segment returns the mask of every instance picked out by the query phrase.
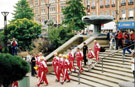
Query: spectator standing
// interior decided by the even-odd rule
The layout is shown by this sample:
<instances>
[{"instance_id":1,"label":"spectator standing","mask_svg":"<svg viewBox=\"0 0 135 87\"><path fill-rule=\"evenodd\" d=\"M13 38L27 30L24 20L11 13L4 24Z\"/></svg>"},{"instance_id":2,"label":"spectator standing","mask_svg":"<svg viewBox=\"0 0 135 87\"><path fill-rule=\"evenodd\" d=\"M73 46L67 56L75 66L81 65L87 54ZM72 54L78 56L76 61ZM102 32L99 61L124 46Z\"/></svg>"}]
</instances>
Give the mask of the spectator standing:
<instances>
[{"instance_id":1,"label":"spectator standing","mask_svg":"<svg viewBox=\"0 0 135 87\"><path fill-rule=\"evenodd\" d=\"M86 60L86 55L88 52L88 48L85 42L84 41L83 51L83 55L84 65L86 65L87 59Z\"/></svg>"},{"instance_id":2,"label":"spectator standing","mask_svg":"<svg viewBox=\"0 0 135 87\"><path fill-rule=\"evenodd\" d=\"M10 38L7 43L8 48L9 50L9 54L12 54L11 42Z\"/></svg>"},{"instance_id":3,"label":"spectator standing","mask_svg":"<svg viewBox=\"0 0 135 87\"><path fill-rule=\"evenodd\" d=\"M34 68L36 65L36 60L34 55L33 54L31 61L31 75L34 76L35 76L36 72Z\"/></svg>"},{"instance_id":4,"label":"spectator standing","mask_svg":"<svg viewBox=\"0 0 135 87\"><path fill-rule=\"evenodd\" d=\"M126 30L124 37L124 45L123 52L123 56L125 56L125 51L127 50L131 55L131 51L130 51L128 46L130 45L129 39L129 35L127 31Z\"/></svg>"},{"instance_id":5,"label":"spectator standing","mask_svg":"<svg viewBox=\"0 0 135 87\"><path fill-rule=\"evenodd\" d=\"M117 41L116 50L118 50L119 45L122 49L123 48L122 39L123 39L123 35L121 30L120 29L117 35Z\"/></svg>"},{"instance_id":6,"label":"spectator standing","mask_svg":"<svg viewBox=\"0 0 135 87\"><path fill-rule=\"evenodd\" d=\"M18 44L16 40L15 39L14 37L13 40L11 42L12 51L12 55L17 55L17 50Z\"/></svg>"},{"instance_id":7,"label":"spectator standing","mask_svg":"<svg viewBox=\"0 0 135 87\"><path fill-rule=\"evenodd\" d=\"M112 47L115 51L115 40L113 35L112 34L110 41L110 50L112 50Z\"/></svg>"}]
</instances>

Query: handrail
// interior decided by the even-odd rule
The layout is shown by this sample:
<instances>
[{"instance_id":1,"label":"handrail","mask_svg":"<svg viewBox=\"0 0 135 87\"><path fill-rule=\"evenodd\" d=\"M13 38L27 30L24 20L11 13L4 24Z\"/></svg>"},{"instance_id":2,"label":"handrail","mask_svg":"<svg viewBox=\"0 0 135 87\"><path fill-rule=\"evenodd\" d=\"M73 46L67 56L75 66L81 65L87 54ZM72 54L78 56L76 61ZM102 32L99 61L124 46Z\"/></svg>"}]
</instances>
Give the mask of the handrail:
<instances>
[{"instance_id":1,"label":"handrail","mask_svg":"<svg viewBox=\"0 0 135 87\"><path fill-rule=\"evenodd\" d=\"M103 69L103 59L111 55L109 54L102 57L102 74L104 72ZM135 41L134 39L134 43L130 45L123 48L122 50L128 47L130 47L134 45L135 45ZM114 52L111 53L112 55L120 51L122 51L120 50L122 49L118 50ZM123 58L123 65L124 63L124 56L122 56ZM134 48L135 50L135 47Z\"/></svg>"}]
</instances>

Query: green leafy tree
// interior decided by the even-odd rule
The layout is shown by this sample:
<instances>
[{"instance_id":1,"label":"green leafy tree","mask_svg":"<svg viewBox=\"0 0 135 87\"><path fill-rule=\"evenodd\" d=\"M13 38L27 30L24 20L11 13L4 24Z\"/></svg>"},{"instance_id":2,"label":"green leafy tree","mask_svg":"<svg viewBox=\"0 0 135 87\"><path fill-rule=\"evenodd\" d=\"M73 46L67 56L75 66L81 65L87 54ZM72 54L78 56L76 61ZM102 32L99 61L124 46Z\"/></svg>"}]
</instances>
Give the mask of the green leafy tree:
<instances>
[{"instance_id":1,"label":"green leafy tree","mask_svg":"<svg viewBox=\"0 0 135 87\"><path fill-rule=\"evenodd\" d=\"M76 30L84 29L85 25L86 24L82 21L82 17L86 15L84 6L82 4L82 0L70 0L65 4L69 5L67 7L63 9L64 19L63 23L66 24L66 25L71 23L71 21L73 21L75 26L73 29Z\"/></svg>"},{"instance_id":2,"label":"green leafy tree","mask_svg":"<svg viewBox=\"0 0 135 87\"><path fill-rule=\"evenodd\" d=\"M23 19L18 19L15 21L9 22L11 23L7 26L8 34L8 38L12 39L14 36L18 42L19 48L22 50L28 50L26 49L30 50L31 48L32 40L38 37L39 34L40 36L41 32L41 25L40 25L35 22L31 20L29 20L25 18Z\"/></svg>"},{"instance_id":3,"label":"green leafy tree","mask_svg":"<svg viewBox=\"0 0 135 87\"><path fill-rule=\"evenodd\" d=\"M15 7L14 5L15 11L15 13L13 13L14 17L14 20L19 19L27 18L28 19L33 19L34 14L33 14L32 10L34 9L30 8L30 7L27 1L28 0L19 0L17 4L16 5Z\"/></svg>"},{"instance_id":4,"label":"green leafy tree","mask_svg":"<svg viewBox=\"0 0 135 87\"><path fill-rule=\"evenodd\" d=\"M30 69L29 64L20 57L18 56L13 56L9 54L0 54L0 68L1 66L0 71L0 85L3 85L5 87L9 87L9 85L16 81L20 80L28 73Z\"/></svg>"},{"instance_id":5,"label":"green leafy tree","mask_svg":"<svg viewBox=\"0 0 135 87\"><path fill-rule=\"evenodd\" d=\"M59 26L61 27L52 27L49 29L48 36L50 41L51 39L52 46L56 49L58 47L63 44L72 37L74 36L74 33L72 32L72 28L69 24L67 27Z\"/></svg>"}]
</instances>

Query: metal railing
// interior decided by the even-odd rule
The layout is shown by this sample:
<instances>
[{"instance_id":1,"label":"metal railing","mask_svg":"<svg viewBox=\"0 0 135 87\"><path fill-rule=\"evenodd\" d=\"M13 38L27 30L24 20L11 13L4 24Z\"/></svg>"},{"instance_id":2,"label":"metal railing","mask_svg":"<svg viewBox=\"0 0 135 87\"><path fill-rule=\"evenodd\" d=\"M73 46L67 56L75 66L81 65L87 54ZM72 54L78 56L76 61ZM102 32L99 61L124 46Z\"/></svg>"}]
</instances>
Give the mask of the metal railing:
<instances>
[{"instance_id":1,"label":"metal railing","mask_svg":"<svg viewBox=\"0 0 135 87\"><path fill-rule=\"evenodd\" d=\"M101 56L102 62L102 73L104 72L103 69L103 64L104 66L103 61L103 59L111 55L113 55L118 52L128 47L134 46L134 52L135 50L135 39L133 43L133 44L130 45L125 47L124 48L111 53L111 54L106 55L102 57ZM123 61L123 65L124 63L124 59L125 59L123 55L122 57Z\"/></svg>"}]
</instances>

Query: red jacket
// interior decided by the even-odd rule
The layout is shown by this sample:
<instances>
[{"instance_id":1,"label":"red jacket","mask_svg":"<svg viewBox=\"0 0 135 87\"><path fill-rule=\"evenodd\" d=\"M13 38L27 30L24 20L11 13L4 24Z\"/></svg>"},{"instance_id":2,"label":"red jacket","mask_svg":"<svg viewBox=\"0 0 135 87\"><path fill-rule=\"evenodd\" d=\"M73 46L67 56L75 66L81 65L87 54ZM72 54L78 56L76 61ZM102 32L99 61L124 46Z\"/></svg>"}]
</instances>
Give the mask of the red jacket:
<instances>
[{"instance_id":1,"label":"red jacket","mask_svg":"<svg viewBox=\"0 0 135 87\"><path fill-rule=\"evenodd\" d=\"M131 41L132 40L134 40L135 38L135 34L133 33L134 34L130 34Z\"/></svg>"},{"instance_id":2,"label":"red jacket","mask_svg":"<svg viewBox=\"0 0 135 87\"><path fill-rule=\"evenodd\" d=\"M97 43L95 43L94 48L95 53L96 51L100 51L100 45Z\"/></svg>"},{"instance_id":3,"label":"red jacket","mask_svg":"<svg viewBox=\"0 0 135 87\"><path fill-rule=\"evenodd\" d=\"M75 56L77 61L82 61L83 59L83 54L80 50L80 52L77 52Z\"/></svg>"},{"instance_id":4,"label":"red jacket","mask_svg":"<svg viewBox=\"0 0 135 87\"><path fill-rule=\"evenodd\" d=\"M71 51L68 55L69 55L69 61L74 61L74 55Z\"/></svg>"},{"instance_id":5,"label":"red jacket","mask_svg":"<svg viewBox=\"0 0 135 87\"><path fill-rule=\"evenodd\" d=\"M122 31L120 34L119 32L117 38L120 39L124 38L123 37Z\"/></svg>"},{"instance_id":6,"label":"red jacket","mask_svg":"<svg viewBox=\"0 0 135 87\"><path fill-rule=\"evenodd\" d=\"M92 50L91 49L88 53L88 58L94 58L94 54Z\"/></svg>"},{"instance_id":7,"label":"red jacket","mask_svg":"<svg viewBox=\"0 0 135 87\"><path fill-rule=\"evenodd\" d=\"M63 62L63 69L68 69L69 67L69 61L66 59L64 59Z\"/></svg>"},{"instance_id":8,"label":"red jacket","mask_svg":"<svg viewBox=\"0 0 135 87\"><path fill-rule=\"evenodd\" d=\"M58 64L59 60L57 56L55 57L54 58L52 64L52 66L55 66L53 67L58 66Z\"/></svg>"}]
</instances>

